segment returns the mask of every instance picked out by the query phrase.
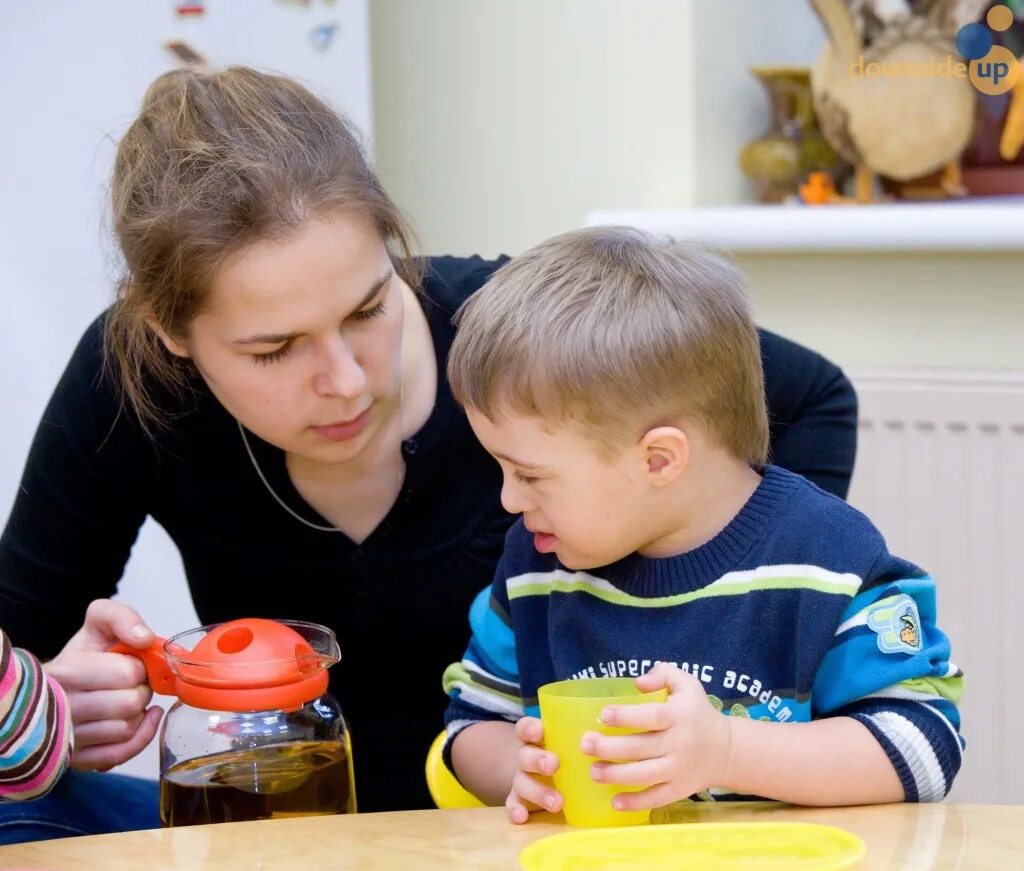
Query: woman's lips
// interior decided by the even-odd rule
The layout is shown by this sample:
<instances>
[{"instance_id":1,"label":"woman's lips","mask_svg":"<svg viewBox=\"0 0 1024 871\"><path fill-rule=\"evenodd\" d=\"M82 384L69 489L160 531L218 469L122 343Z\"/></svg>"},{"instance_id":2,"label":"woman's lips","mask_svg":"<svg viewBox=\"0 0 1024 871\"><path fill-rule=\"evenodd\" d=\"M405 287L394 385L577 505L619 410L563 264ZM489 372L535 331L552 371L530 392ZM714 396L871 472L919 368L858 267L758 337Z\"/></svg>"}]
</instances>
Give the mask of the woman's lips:
<instances>
[{"instance_id":1,"label":"woman's lips","mask_svg":"<svg viewBox=\"0 0 1024 871\"><path fill-rule=\"evenodd\" d=\"M370 414L370 407L352 420L313 427L314 431L321 436L331 441L340 442L349 440L360 434L367 425Z\"/></svg>"}]
</instances>

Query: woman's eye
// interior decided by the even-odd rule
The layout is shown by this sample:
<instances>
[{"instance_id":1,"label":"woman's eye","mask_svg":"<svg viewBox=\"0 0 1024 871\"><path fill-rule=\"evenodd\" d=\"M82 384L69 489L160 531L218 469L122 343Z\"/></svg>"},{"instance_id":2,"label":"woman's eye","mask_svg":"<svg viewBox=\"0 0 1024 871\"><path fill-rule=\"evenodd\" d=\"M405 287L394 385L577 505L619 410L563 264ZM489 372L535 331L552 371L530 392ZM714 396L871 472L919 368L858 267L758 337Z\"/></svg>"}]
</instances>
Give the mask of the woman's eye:
<instances>
[{"instance_id":1,"label":"woman's eye","mask_svg":"<svg viewBox=\"0 0 1024 871\"><path fill-rule=\"evenodd\" d=\"M289 339L279 348L273 351L266 353L252 355L253 362L259 365L266 365L278 361L288 354L293 345L293 340Z\"/></svg>"},{"instance_id":2,"label":"woman's eye","mask_svg":"<svg viewBox=\"0 0 1024 871\"><path fill-rule=\"evenodd\" d=\"M358 320L365 320L383 315L385 311L385 299L383 298L369 309L362 310L354 313L353 317Z\"/></svg>"},{"instance_id":3,"label":"woman's eye","mask_svg":"<svg viewBox=\"0 0 1024 871\"><path fill-rule=\"evenodd\" d=\"M535 483L538 479L534 477L525 476L517 470L512 473L513 479L518 482L529 485Z\"/></svg>"}]
</instances>

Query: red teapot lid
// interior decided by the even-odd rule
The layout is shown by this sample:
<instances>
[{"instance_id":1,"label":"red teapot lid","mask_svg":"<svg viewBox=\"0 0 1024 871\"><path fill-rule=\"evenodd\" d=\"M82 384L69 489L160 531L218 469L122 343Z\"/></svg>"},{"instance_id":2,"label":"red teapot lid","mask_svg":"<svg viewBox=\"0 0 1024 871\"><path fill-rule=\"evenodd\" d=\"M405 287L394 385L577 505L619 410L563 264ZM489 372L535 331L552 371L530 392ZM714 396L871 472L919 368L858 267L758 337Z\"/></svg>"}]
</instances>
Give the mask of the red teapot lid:
<instances>
[{"instance_id":1,"label":"red teapot lid","mask_svg":"<svg viewBox=\"0 0 1024 871\"><path fill-rule=\"evenodd\" d=\"M333 632L325 627L299 621L278 621L259 618L245 618L179 633L168 640L157 638L149 648L142 651L117 644L115 651L136 655L144 661L153 691L177 696L184 703L197 708L238 712L281 709L294 710L325 693L328 685L327 668L341 659Z\"/></svg>"}]
</instances>

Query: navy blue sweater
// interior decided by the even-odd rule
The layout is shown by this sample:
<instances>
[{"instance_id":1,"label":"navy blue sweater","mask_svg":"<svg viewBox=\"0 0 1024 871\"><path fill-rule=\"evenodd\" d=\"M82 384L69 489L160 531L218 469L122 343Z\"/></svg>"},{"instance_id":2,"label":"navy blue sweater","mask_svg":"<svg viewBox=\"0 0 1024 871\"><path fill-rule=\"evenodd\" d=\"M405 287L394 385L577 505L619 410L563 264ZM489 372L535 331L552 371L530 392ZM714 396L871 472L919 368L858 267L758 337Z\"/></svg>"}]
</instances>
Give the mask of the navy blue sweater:
<instances>
[{"instance_id":1,"label":"navy blue sweater","mask_svg":"<svg viewBox=\"0 0 1024 871\"><path fill-rule=\"evenodd\" d=\"M963 675L950 660L950 642L936 625L935 587L931 577L912 564L889 554L881 535L861 513L797 475L770 465L750 500L720 534L698 549L670 557L650 560L635 553L610 566L586 571L565 570L554 554L539 554L521 520L510 529L492 588L479 596L469 612L474 636L462 660L446 670L448 746L461 730L478 721L538 716L537 689L547 682L575 678L638 676L664 660L700 678L713 704L725 714L782 722L804 722L823 717L850 716L862 722L880 742L899 775L908 801L939 800L947 793L961 764L958 707ZM721 790L710 791L715 797L733 797Z\"/></svg>"}]
</instances>

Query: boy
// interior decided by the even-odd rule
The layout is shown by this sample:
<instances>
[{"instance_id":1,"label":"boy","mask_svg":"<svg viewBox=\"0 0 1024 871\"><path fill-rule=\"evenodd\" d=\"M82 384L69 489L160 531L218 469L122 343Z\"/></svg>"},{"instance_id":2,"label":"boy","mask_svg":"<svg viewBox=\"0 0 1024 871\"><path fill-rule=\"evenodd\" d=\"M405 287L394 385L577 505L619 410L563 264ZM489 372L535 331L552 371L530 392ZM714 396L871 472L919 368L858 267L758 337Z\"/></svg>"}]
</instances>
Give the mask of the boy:
<instances>
[{"instance_id":1,"label":"boy","mask_svg":"<svg viewBox=\"0 0 1024 871\"><path fill-rule=\"evenodd\" d=\"M581 750L594 758L594 780L646 788L617 796L613 804L622 811L658 807L699 793L714 798L760 797L813 805L941 800L962 762L958 710L963 675L949 660L949 641L935 625L935 587L927 573L888 553L880 533L857 511L798 476L766 463L768 428L758 339L737 272L713 255L625 228L596 228L558 236L508 263L463 306L448 365L450 382L477 436L504 469L503 505L522 516L509 531L494 583L471 607L472 640L463 661L447 669L446 760L465 786L488 803L505 802L511 821L522 824L533 809L560 810L562 799L548 779L559 763L544 747L536 697L540 684L567 678L634 675L643 691L668 687L667 703L606 708L602 722L649 731L635 736L584 735Z\"/></svg>"}]
</instances>

